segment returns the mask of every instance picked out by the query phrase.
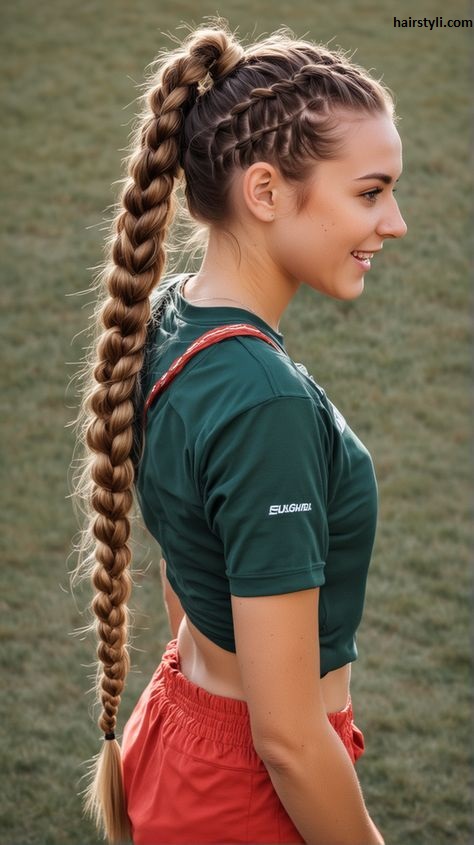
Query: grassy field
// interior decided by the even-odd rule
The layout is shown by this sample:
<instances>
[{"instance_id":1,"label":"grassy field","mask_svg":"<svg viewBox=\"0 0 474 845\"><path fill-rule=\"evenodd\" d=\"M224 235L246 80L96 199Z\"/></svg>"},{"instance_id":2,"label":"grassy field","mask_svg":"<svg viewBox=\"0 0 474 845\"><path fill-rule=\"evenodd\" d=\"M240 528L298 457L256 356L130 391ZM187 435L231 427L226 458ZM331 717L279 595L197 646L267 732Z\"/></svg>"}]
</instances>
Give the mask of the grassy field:
<instances>
[{"instance_id":1,"label":"grassy field","mask_svg":"<svg viewBox=\"0 0 474 845\"><path fill-rule=\"evenodd\" d=\"M71 422L77 411L74 387L69 384L81 355L92 295L74 296L88 287L102 255L103 226L115 189L143 69L167 41L161 33L218 11L243 33L262 33L286 23L299 34L341 45L383 78L396 93L405 153L405 170L397 194L410 230L404 243L387 245L370 275L363 298L353 303L336 303L302 290L282 324L290 353L309 368L373 453L379 479L381 515L353 681L356 719L367 735L368 750L358 768L369 808L391 845L467 845L471 840L471 720L469 530L469 319L468 248L471 183L469 176L469 54L473 29L395 29L392 16L415 16L411 3L386 4L370 0L275 3L225 2L218 8L206 0L198 7L179 0L167 7L150 1L49 0L47 5L20 0L5 4L2 14L3 141L2 292L3 364L2 368L3 474L1 493L2 533L0 763L0 845L93 845L98 841L90 824L80 817L81 762L97 752L99 732L90 716L94 642L71 634L85 623L86 590L70 595L68 580L72 536L77 529L68 497L67 472L73 449ZM160 597L157 549L137 524L137 565L149 572L136 576L133 668L120 713L121 726L157 662L168 635ZM421 1L415 11L419 17L448 14L442 0ZM473 17L467 3L455 2L448 7L452 18Z\"/></svg>"}]
</instances>

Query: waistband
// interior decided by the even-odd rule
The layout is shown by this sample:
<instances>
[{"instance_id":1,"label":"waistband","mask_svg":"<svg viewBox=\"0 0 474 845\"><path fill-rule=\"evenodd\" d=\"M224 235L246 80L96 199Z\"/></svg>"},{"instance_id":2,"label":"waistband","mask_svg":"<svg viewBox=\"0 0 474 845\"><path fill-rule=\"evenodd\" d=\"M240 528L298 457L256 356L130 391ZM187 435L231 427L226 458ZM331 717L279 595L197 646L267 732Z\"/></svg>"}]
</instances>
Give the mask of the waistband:
<instances>
[{"instance_id":1,"label":"waistband","mask_svg":"<svg viewBox=\"0 0 474 845\"><path fill-rule=\"evenodd\" d=\"M206 739L223 742L253 750L249 711L245 701L212 694L187 679L181 672L176 639L168 643L157 672L157 677L163 681L168 701L174 706L173 718L176 723L185 726L188 731ZM338 733L343 734L352 723L353 715L350 696L344 710L328 714L328 719Z\"/></svg>"}]
</instances>

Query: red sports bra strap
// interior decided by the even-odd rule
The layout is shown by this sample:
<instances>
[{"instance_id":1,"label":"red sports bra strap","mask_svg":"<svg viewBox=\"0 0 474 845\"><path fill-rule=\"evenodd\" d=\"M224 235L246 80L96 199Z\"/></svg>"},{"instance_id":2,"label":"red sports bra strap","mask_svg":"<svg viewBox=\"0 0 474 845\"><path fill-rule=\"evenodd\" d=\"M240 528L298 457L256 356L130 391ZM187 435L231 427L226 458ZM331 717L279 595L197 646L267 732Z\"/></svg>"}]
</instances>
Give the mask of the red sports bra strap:
<instances>
[{"instance_id":1,"label":"red sports bra strap","mask_svg":"<svg viewBox=\"0 0 474 845\"><path fill-rule=\"evenodd\" d=\"M159 396L197 353L210 346L234 336L246 336L255 337L265 341L278 351L282 351L278 344L271 338L253 325L242 323L217 327L205 333L196 339L186 350L183 354L176 358L169 368L154 385L149 394L144 406L144 426L146 422L147 412Z\"/></svg>"}]
</instances>

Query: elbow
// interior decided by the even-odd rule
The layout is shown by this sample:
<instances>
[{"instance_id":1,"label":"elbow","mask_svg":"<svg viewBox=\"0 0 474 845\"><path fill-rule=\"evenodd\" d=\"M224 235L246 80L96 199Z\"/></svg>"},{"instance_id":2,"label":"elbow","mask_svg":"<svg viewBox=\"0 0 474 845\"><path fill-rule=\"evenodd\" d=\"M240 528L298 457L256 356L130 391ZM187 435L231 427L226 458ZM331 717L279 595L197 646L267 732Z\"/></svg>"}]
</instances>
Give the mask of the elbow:
<instances>
[{"instance_id":1,"label":"elbow","mask_svg":"<svg viewBox=\"0 0 474 845\"><path fill-rule=\"evenodd\" d=\"M322 720L308 727L303 731L299 730L294 732L276 731L252 732L254 746L257 753L266 767L275 771L290 772L309 756L313 756L315 751L324 741L324 735L331 727L328 721Z\"/></svg>"},{"instance_id":2,"label":"elbow","mask_svg":"<svg viewBox=\"0 0 474 845\"><path fill-rule=\"evenodd\" d=\"M264 740L262 741L254 741L254 746L257 754L260 758L267 769L280 772L287 772L291 771L294 765L294 761L296 756L296 752L290 748L276 742L269 742Z\"/></svg>"}]
</instances>

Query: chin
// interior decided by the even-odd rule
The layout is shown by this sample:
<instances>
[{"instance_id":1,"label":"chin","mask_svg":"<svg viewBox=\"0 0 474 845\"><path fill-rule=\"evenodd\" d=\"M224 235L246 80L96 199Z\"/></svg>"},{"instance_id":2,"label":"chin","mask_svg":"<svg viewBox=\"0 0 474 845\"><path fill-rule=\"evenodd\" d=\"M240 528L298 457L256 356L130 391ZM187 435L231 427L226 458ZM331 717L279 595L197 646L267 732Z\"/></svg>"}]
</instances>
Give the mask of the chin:
<instances>
[{"instance_id":1,"label":"chin","mask_svg":"<svg viewBox=\"0 0 474 845\"><path fill-rule=\"evenodd\" d=\"M336 299L343 301L352 301L360 297L364 290L364 279L362 279L355 284L350 286L346 285L342 286L341 289L337 289L334 293L330 293L329 295Z\"/></svg>"}]
</instances>

